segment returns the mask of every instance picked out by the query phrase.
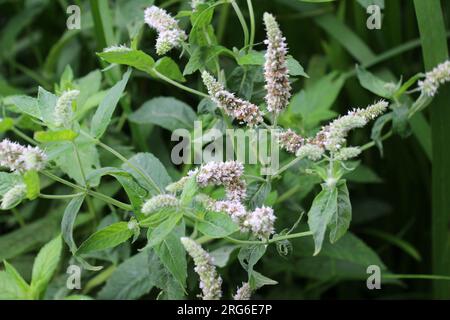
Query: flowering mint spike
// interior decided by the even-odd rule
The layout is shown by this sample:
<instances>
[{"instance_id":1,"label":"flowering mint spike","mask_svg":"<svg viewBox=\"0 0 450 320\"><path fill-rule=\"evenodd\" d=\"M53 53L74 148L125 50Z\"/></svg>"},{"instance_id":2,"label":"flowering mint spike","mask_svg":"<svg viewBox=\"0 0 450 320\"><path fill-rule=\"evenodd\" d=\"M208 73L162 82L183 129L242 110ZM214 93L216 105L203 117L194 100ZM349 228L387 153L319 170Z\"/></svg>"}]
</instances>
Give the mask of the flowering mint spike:
<instances>
[{"instance_id":1,"label":"flowering mint spike","mask_svg":"<svg viewBox=\"0 0 450 320\"><path fill-rule=\"evenodd\" d=\"M263 17L266 28L267 38L264 42L267 46L267 50L265 55L264 74L266 83L265 87L267 91L267 94L265 98L267 105L267 109L271 112L278 114L288 105L291 96L290 92L291 88L289 81L288 70L286 63L287 45L278 24L275 19L274 16L265 12Z\"/></svg>"},{"instance_id":2,"label":"flowering mint spike","mask_svg":"<svg viewBox=\"0 0 450 320\"><path fill-rule=\"evenodd\" d=\"M72 105L73 101L77 98L80 92L79 90L69 90L62 93L62 94L58 99L55 107L54 114L55 125L58 127L64 126L65 127L69 127L73 119L73 112Z\"/></svg>"},{"instance_id":3,"label":"flowering mint spike","mask_svg":"<svg viewBox=\"0 0 450 320\"><path fill-rule=\"evenodd\" d=\"M262 122L263 120L262 114L258 107L250 102L236 97L233 93L226 91L222 85L212 76L208 72L204 71L202 74L203 81L213 102L223 109L226 114L236 119L241 123L245 123L250 126L256 125Z\"/></svg>"},{"instance_id":4,"label":"flowering mint spike","mask_svg":"<svg viewBox=\"0 0 450 320\"><path fill-rule=\"evenodd\" d=\"M174 196L169 194L160 194L162 195L157 195L151 198L144 203L141 210L146 215L148 215L161 209L171 207L177 207L180 205L180 201Z\"/></svg>"},{"instance_id":5,"label":"flowering mint spike","mask_svg":"<svg viewBox=\"0 0 450 320\"><path fill-rule=\"evenodd\" d=\"M222 281L221 277L219 276L213 263L212 257L198 244L193 240L187 237L181 237L181 241L188 254L193 258L195 266L194 271L199 275L200 279L200 288L202 291L203 295L201 296L203 300L219 300L222 295L221 289Z\"/></svg>"},{"instance_id":6,"label":"flowering mint spike","mask_svg":"<svg viewBox=\"0 0 450 320\"><path fill-rule=\"evenodd\" d=\"M212 161L202 166L197 174L196 179L200 187L205 187L209 185L224 186L226 191L228 200L240 201L240 200L245 198L246 194L246 186L245 181L241 178L244 172L244 167L242 163L236 161L216 162Z\"/></svg>"},{"instance_id":7,"label":"flowering mint spike","mask_svg":"<svg viewBox=\"0 0 450 320\"><path fill-rule=\"evenodd\" d=\"M309 143L302 146L297 150L296 155L298 157L303 158L307 158L313 161L317 161L321 159L325 151L322 147L319 146L314 144Z\"/></svg>"},{"instance_id":8,"label":"flowering mint spike","mask_svg":"<svg viewBox=\"0 0 450 320\"><path fill-rule=\"evenodd\" d=\"M439 86L445 83L450 81L450 61L448 60L436 66L433 70L426 73L425 79L418 82L419 87L423 94L428 95L426 96L433 97L437 93Z\"/></svg>"},{"instance_id":9,"label":"flowering mint spike","mask_svg":"<svg viewBox=\"0 0 450 320\"><path fill-rule=\"evenodd\" d=\"M144 19L147 24L158 32L158 36L156 46L156 50L158 55L162 55L168 52L173 48L181 47L182 43L188 38L185 32L179 28L177 20L172 17L167 11L156 6L150 6L145 11L145 15Z\"/></svg>"},{"instance_id":10,"label":"flowering mint spike","mask_svg":"<svg viewBox=\"0 0 450 320\"><path fill-rule=\"evenodd\" d=\"M250 299L252 292L252 291L249 284L250 283L244 282L241 287L237 289L236 293L233 297L234 300L250 300Z\"/></svg>"},{"instance_id":11,"label":"flowering mint spike","mask_svg":"<svg viewBox=\"0 0 450 320\"><path fill-rule=\"evenodd\" d=\"M336 154L334 158L337 160L345 161L356 157L361 153L361 149L357 147L347 147L340 149Z\"/></svg>"},{"instance_id":12,"label":"flowering mint spike","mask_svg":"<svg viewBox=\"0 0 450 320\"><path fill-rule=\"evenodd\" d=\"M282 148L291 153L296 153L299 149L305 143L305 139L290 129L287 130L279 133L278 136L278 141L280 144Z\"/></svg>"},{"instance_id":13,"label":"flowering mint spike","mask_svg":"<svg viewBox=\"0 0 450 320\"><path fill-rule=\"evenodd\" d=\"M261 208L257 208L252 212L248 214L244 223L244 226L249 228L256 236L262 240L267 240L275 231L274 227L275 217L273 209L269 207L262 206Z\"/></svg>"},{"instance_id":14,"label":"flowering mint spike","mask_svg":"<svg viewBox=\"0 0 450 320\"><path fill-rule=\"evenodd\" d=\"M9 209L22 200L26 195L26 185L22 183L18 184L12 188L4 194L1 202L1 206L0 206L2 210L7 210Z\"/></svg>"},{"instance_id":15,"label":"flowering mint spike","mask_svg":"<svg viewBox=\"0 0 450 320\"><path fill-rule=\"evenodd\" d=\"M0 166L8 168L11 171L16 171L22 173L30 170L34 170L39 171L45 168L46 155L44 154L42 150L37 147L33 147L29 146L26 147L19 144L11 141L5 138L0 144Z\"/></svg>"}]
</instances>

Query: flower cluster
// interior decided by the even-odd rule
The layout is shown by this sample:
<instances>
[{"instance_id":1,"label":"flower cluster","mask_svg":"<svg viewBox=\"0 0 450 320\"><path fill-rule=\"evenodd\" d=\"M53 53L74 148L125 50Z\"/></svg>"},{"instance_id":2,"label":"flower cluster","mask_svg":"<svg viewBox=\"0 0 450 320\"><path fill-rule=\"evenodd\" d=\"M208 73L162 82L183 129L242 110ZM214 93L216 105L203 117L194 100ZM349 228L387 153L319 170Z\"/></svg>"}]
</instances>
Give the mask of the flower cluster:
<instances>
[{"instance_id":1,"label":"flower cluster","mask_svg":"<svg viewBox=\"0 0 450 320\"><path fill-rule=\"evenodd\" d=\"M221 298L222 294L221 290L222 280L220 276L217 272L215 267L211 256L198 244L193 240L187 237L182 237L181 241L185 249L192 258L193 258L195 266L195 272L199 275L200 279L200 288L203 294L202 297L203 300L218 300Z\"/></svg>"},{"instance_id":2,"label":"flower cluster","mask_svg":"<svg viewBox=\"0 0 450 320\"><path fill-rule=\"evenodd\" d=\"M264 42L267 46L267 50L265 55L264 74L266 83L265 87L267 91L265 99L267 104L267 108L270 112L279 113L288 105L291 94L290 95L291 86L289 82L288 69L286 64L287 46L284 38L278 24L275 19L274 16L266 12L263 17L266 28L267 38Z\"/></svg>"},{"instance_id":3,"label":"flower cluster","mask_svg":"<svg viewBox=\"0 0 450 320\"><path fill-rule=\"evenodd\" d=\"M426 73L425 79L418 82L419 87L424 94L432 98L437 92L439 86L445 83L450 81L450 61L448 60L437 66L432 70Z\"/></svg>"},{"instance_id":4,"label":"flower cluster","mask_svg":"<svg viewBox=\"0 0 450 320\"><path fill-rule=\"evenodd\" d=\"M3 211L9 209L15 205L19 202L25 197L27 189L26 190L26 185L22 183L16 185L5 193L3 196L0 207Z\"/></svg>"},{"instance_id":5,"label":"flower cluster","mask_svg":"<svg viewBox=\"0 0 450 320\"><path fill-rule=\"evenodd\" d=\"M200 187L205 187L209 185L224 186L227 194L227 199L233 201L239 201L245 198L246 194L246 185L242 177L244 170L242 163L236 161L216 162L212 161L202 166L195 177Z\"/></svg>"},{"instance_id":6,"label":"flower cluster","mask_svg":"<svg viewBox=\"0 0 450 320\"><path fill-rule=\"evenodd\" d=\"M250 299L252 292L249 283L245 282L244 282L241 287L237 289L236 293L233 297L234 300L250 300Z\"/></svg>"},{"instance_id":7,"label":"flower cluster","mask_svg":"<svg viewBox=\"0 0 450 320\"><path fill-rule=\"evenodd\" d=\"M202 74L203 81L213 102L223 109L226 114L235 119L250 126L257 125L263 121L263 115L257 106L248 101L236 97L233 93L226 91L222 85L211 75L205 71Z\"/></svg>"},{"instance_id":8,"label":"flower cluster","mask_svg":"<svg viewBox=\"0 0 450 320\"><path fill-rule=\"evenodd\" d=\"M295 153L304 145L306 140L291 129L288 129L284 131L279 133L278 134L278 141L281 147L285 149L287 151L291 153Z\"/></svg>"},{"instance_id":9,"label":"flower cluster","mask_svg":"<svg viewBox=\"0 0 450 320\"><path fill-rule=\"evenodd\" d=\"M180 201L174 196L169 194L161 194L153 197L146 201L143 205L141 211L146 215L148 215L157 211L164 208L173 207L177 207L180 205Z\"/></svg>"},{"instance_id":10,"label":"flower cluster","mask_svg":"<svg viewBox=\"0 0 450 320\"><path fill-rule=\"evenodd\" d=\"M145 11L145 21L150 27L154 29L158 32L158 36L156 46L156 51L158 55L164 55L173 48L180 47L187 38L186 32L179 28L176 18L175 20L166 10L159 8L155 6L150 6Z\"/></svg>"},{"instance_id":11,"label":"flower cluster","mask_svg":"<svg viewBox=\"0 0 450 320\"><path fill-rule=\"evenodd\" d=\"M79 90L67 90L69 91L64 91L58 99L55 107L54 114L54 119L56 127L69 127L73 118L73 110L72 105L73 101L77 98L80 92Z\"/></svg>"},{"instance_id":12,"label":"flower cluster","mask_svg":"<svg viewBox=\"0 0 450 320\"><path fill-rule=\"evenodd\" d=\"M322 128L320 132L312 139L311 143L321 147L331 152L337 152L345 145L348 132L353 129L364 127L369 121L374 119L383 113L387 109L388 105L387 101L382 100L364 109L355 109L349 112L348 114L336 119L328 125Z\"/></svg>"},{"instance_id":13,"label":"flower cluster","mask_svg":"<svg viewBox=\"0 0 450 320\"><path fill-rule=\"evenodd\" d=\"M320 160L323 155L325 151L322 147L311 143L307 143L299 148L296 152L296 156L302 158L307 158L313 161L317 161Z\"/></svg>"},{"instance_id":14,"label":"flower cluster","mask_svg":"<svg viewBox=\"0 0 450 320\"><path fill-rule=\"evenodd\" d=\"M0 144L0 166L8 168L11 171L16 171L22 173L30 170L34 170L38 171L43 170L45 166L46 156L42 150L37 147L23 146L17 143L11 141L5 138Z\"/></svg>"}]
</instances>

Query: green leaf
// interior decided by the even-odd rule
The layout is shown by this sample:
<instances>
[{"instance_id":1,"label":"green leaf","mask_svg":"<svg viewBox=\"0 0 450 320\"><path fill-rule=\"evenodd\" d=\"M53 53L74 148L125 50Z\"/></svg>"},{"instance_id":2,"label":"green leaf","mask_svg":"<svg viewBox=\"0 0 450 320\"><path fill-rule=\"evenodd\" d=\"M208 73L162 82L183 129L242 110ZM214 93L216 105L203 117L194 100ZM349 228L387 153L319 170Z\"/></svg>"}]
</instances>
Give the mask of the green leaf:
<instances>
[{"instance_id":1,"label":"green leaf","mask_svg":"<svg viewBox=\"0 0 450 320\"><path fill-rule=\"evenodd\" d=\"M264 52L252 51L250 51L250 52L244 55L237 58L237 61L239 65L264 65L265 61Z\"/></svg>"},{"instance_id":2,"label":"green leaf","mask_svg":"<svg viewBox=\"0 0 450 320\"><path fill-rule=\"evenodd\" d=\"M190 204L194 196L198 190L198 185L195 177L192 177L188 179L183 188L183 190L180 199L182 205L187 206Z\"/></svg>"},{"instance_id":3,"label":"green leaf","mask_svg":"<svg viewBox=\"0 0 450 320\"><path fill-rule=\"evenodd\" d=\"M267 182L254 182L249 185L247 192L247 196L249 200L249 208L253 210L254 209L258 207L261 207L266 199L271 190L271 184Z\"/></svg>"},{"instance_id":4,"label":"green leaf","mask_svg":"<svg viewBox=\"0 0 450 320\"><path fill-rule=\"evenodd\" d=\"M44 294L48 284L52 277L55 271L60 259L61 254L62 244L61 236L57 236L56 238L52 240L43 247L39 252L34 262L32 272L31 288L32 294L35 298L40 298Z\"/></svg>"},{"instance_id":5,"label":"green leaf","mask_svg":"<svg viewBox=\"0 0 450 320\"><path fill-rule=\"evenodd\" d=\"M256 290L266 285L274 285L278 284L278 282L267 277L259 273L260 272L253 271L250 277L249 282L250 286L252 290Z\"/></svg>"},{"instance_id":6,"label":"green leaf","mask_svg":"<svg viewBox=\"0 0 450 320\"><path fill-rule=\"evenodd\" d=\"M352 209L348 190L345 181L337 185L337 209L332 216L328 225L330 232L330 242L334 243L346 233L349 227L352 216Z\"/></svg>"},{"instance_id":7,"label":"green leaf","mask_svg":"<svg viewBox=\"0 0 450 320\"><path fill-rule=\"evenodd\" d=\"M20 300L27 299L27 293L23 289L17 282L15 278L5 271L0 271L0 300Z\"/></svg>"},{"instance_id":8,"label":"green leaf","mask_svg":"<svg viewBox=\"0 0 450 320\"><path fill-rule=\"evenodd\" d=\"M154 66L155 70L173 80L180 82L185 82L186 80L184 77L175 61L168 57L163 57L157 61ZM157 75L154 75L155 78L157 78Z\"/></svg>"},{"instance_id":9,"label":"green leaf","mask_svg":"<svg viewBox=\"0 0 450 320\"><path fill-rule=\"evenodd\" d=\"M287 58L286 63L288 70L289 74L292 76L302 76L308 78L310 78L309 77L304 70L303 66L294 58L292 56L288 55Z\"/></svg>"},{"instance_id":10,"label":"green leaf","mask_svg":"<svg viewBox=\"0 0 450 320\"><path fill-rule=\"evenodd\" d=\"M173 131L179 129L186 129L190 130L194 128L194 123L197 119L196 115L190 106L183 102L171 97L157 97L146 102L136 111L129 116L130 121L140 124L154 124L162 127L168 130Z\"/></svg>"},{"instance_id":11,"label":"green leaf","mask_svg":"<svg viewBox=\"0 0 450 320\"><path fill-rule=\"evenodd\" d=\"M106 227L98 231L93 234L81 244L76 253L78 255L102 250L115 247L122 243L126 241L133 236L133 231L128 228L128 222L117 222Z\"/></svg>"},{"instance_id":12,"label":"green leaf","mask_svg":"<svg viewBox=\"0 0 450 320\"><path fill-rule=\"evenodd\" d=\"M120 264L107 281L106 284L98 294L98 299L107 300L129 300L136 299L150 292L151 289L155 286L159 279L164 278L164 269L155 253L151 250L145 250L124 261L122 264Z\"/></svg>"},{"instance_id":13,"label":"green leaf","mask_svg":"<svg viewBox=\"0 0 450 320\"><path fill-rule=\"evenodd\" d=\"M324 238L327 227L332 217L337 211L337 195L338 193L336 188L330 189L325 187L315 198L308 213L308 224L310 229L313 233L314 242L315 244L315 250L314 255L316 255L320 252Z\"/></svg>"},{"instance_id":14,"label":"green leaf","mask_svg":"<svg viewBox=\"0 0 450 320\"><path fill-rule=\"evenodd\" d=\"M182 288L186 287L187 269L186 254L183 246L180 240L185 234L185 230L184 224L176 227L168 236L164 238L160 244L154 247L155 252L166 267L177 281L178 281Z\"/></svg>"},{"instance_id":15,"label":"green leaf","mask_svg":"<svg viewBox=\"0 0 450 320\"><path fill-rule=\"evenodd\" d=\"M104 133L109 125L111 118L120 99L123 93L131 73L131 69L128 69L120 81L115 84L108 92L96 111L92 119L91 126L91 135L96 138L100 138Z\"/></svg>"},{"instance_id":16,"label":"green leaf","mask_svg":"<svg viewBox=\"0 0 450 320\"><path fill-rule=\"evenodd\" d=\"M11 118L7 117L0 120L0 133L6 132L13 128L14 126L14 120Z\"/></svg>"},{"instance_id":17,"label":"green leaf","mask_svg":"<svg viewBox=\"0 0 450 320\"><path fill-rule=\"evenodd\" d=\"M13 105L19 109L22 113L27 114L33 117L38 119L42 119L42 117L41 112L39 108L37 99L27 96L22 95L19 95L15 96L10 96L4 99L3 102L7 105Z\"/></svg>"},{"instance_id":18,"label":"green leaf","mask_svg":"<svg viewBox=\"0 0 450 320\"><path fill-rule=\"evenodd\" d=\"M403 138L404 138L408 137L411 133L411 129L409 121L409 110L407 105L405 104L400 104L402 105L398 105L393 108L392 117L392 128L394 132L398 134Z\"/></svg>"},{"instance_id":19,"label":"green leaf","mask_svg":"<svg viewBox=\"0 0 450 320\"><path fill-rule=\"evenodd\" d=\"M382 80L371 73L365 69L364 69L357 65L356 68L357 76L362 87L366 88L366 89L375 94L381 97L387 98L391 97L393 92L389 91L387 87L388 83Z\"/></svg>"},{"instance_id":20,"label":"green leaf","mask_svg":"<svg viewBox=\"0 0 450 320\"><path fill-rule=\"evenodd\" d=\"M148 242L147 243L146 248L153 247L161 243L172 231L183 216L183 212L172 211L172 214L169 215L166 220L153 229L149 228L147 235Z\"/></svg>"},{"instance_id":21,"label":"green leaf","mask_svg":"<svg viewBox=\"0 0 450 320\"><path fill-rule=\"evenodd\" d=\"M202 46L196 47L188 61L183 72L183 75L188 75L192 74L198 70L208 67L212 67L214 62L220 54L224 53L233 56L233 53L224 47L215 45L216 46Z\"/></svg>"},{"instance_id":22,"label":"green leaf","mask_svg":"<svg viewBox=\"0 0 450 320\"><path fill-rule=\"evenodd\" d=\"M149 153L139 153L134 156L128 160L133 167L129 166L128 164L124 164L122 168L133 176L136 181L144 188L152 194L158 193L165 189L166 186L172 182L172 181L165 168L161 162L153 154ZM134 168L138 168L144 176L136 172Z\"/></svg>"},{"instance_id":23,"label":"green leaf","mask_svg":"<svg viewBox=\"0 0 450 320\"><path fill-rule=\"evenodd\" d=\"M154 59L150 56L140 50L130 50L128 51L117 51L105 52L97 53L102 59L110 63L130 66L142 71L147 72L145 73L151 74L153 69L152 69L155 63Z\"/></svg>"},{"instance_id":24,"label":"green leaf","mask_svg":"<svg viewBox=\"0 0 450 320\"><path fill-rule=\"evenodd\" d=\"M13 294L17 297L15 298L23 299L27 299L30 291L30 287L28 284L14 267L5 260L4 262L5 270L6 274L9 276L10 280L14 282L13 286L9 285L10 290L12 289L17 293ZM1 275L0 278L0 292L4 291L9 291L8 288L2 288L6 285L2 282ZM0 298L3 299L2 294L0 293Z\"/></svg>"},{"instance_id":25,"label":"green leaf","mask_svg":"<svg viewBox=\"0 0 450 320\"><path fill-rule=\"evenodd\" d=\"M251 245L246 245L241 248L238 255L238 259L243 268L248 272L249 279L252 277L253 269L256 264L262 257L266 251L267 246L263 244L253 244Z\"/></svg>"},{"instance_id":26,"label":"green leaf","mask_svg":"<svg viewBox=\"0 0 450 320\"><path fill-rule=\"evenodd\" d=\"M229 260L230 256L239 246L237 245L224 245L210 252L209 253L212 258L213 256L213 262L215 266L221 267L225 267Z\"/></svg>"},{"instance_id":27,"label":"green leaf","mask_svg":"<svg viewBox=\"0 0 450 320\"><path fill-rule=\"evenodd\" d=\"M38 172L34 170L31 170L26 172L23 176L25 185L26 185L26 191L27 197L29 200L33 200L37 198L39 196L40 192L40 180Z\"/></svg>"},{"instance_id":28,"label":"green leaf","mask_svg":"<svg viewBox=\"0 0 450 320\"><path fill-rule=\"evenodd\" d=\"M63 129L65 130L51 131L39 131L34 133L34 139L39 142L44 143L50 142L69 141L73 141L78 135L77 133L73 131L68 129Z\"/></svg>"},{"instance_id":29,"label":"green leaf","mask_svg":"<svg viewBox=\"0 0 450 320\"><path fill-rule=\"evenodd\" d=\"M386 124L390 121L392 120L392 113L387 113L378 118L375 122L372 127L371 134L371 139L374 140L374 141L380 152L381 156L383 156L383 152L382 135L383 129Z\"/></svg>"},{"instance_id":30,"label":"green leaf","mask_svg":"<svg viewBox=\"0 0 450 320\"><path fill-rule=\"evenodd\" d=\"M73 255L77 251L77 247L73 238L73 231L77 215L80 209L86 195L81 195L74 198L70 201L65 210L61 223L61 227L62 237L69 247Z\"/></svg>"},{"instance_id":31,"label":"green leaf","mask_svg":"<svg viewBox=\"0 0 450 320\"><path fill-rule=\"evenodd\" d=\"M7 192L16 185L22 183L22 177L18 174L14 173L0 172L0 196L4 195Z\"/></svg>"},{"instance_id":32,"label":"green leaf","mask_svg":"<svg viewBox=\"0 0 450 320\"><path fill-rule=\"evenodd\" d=\"M206 214L202 220L198 222L197 227L199 231L205 235L209 236L213 238L222 238L227 236L237 231L238 231L238 227L231 219L229 215L221 212L213 212L211 211L206 213Z\"/></svg>"},{"instance_id":33,"label":"green leaf","mask_svg":"<svg viewBox=\"0 0 450 320\"><path fill-rule=\"evenodd\" d=\"M38 92L38 96L37 100L40 111L42 121L47 125L53 125L55 122L54 118L55 114L54 110L57 102L58 98L57 96L41 87L39 87Z\"/></svg>"}]
</instances>

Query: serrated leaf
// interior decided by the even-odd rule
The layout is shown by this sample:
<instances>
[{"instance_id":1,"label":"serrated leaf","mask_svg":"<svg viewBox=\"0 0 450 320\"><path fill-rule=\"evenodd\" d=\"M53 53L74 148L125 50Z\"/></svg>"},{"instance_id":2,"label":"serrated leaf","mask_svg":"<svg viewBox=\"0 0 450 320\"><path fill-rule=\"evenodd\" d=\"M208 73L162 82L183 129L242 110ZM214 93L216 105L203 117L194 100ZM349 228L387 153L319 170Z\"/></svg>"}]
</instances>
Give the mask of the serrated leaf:
<instances>
[{"instance_id":1,"label":"serrated leaf","mask_svg":"<svg viewBox=\"0 0 450 320\"><path fill-rule=\"evenodd\" d=\"M115 247L122 243L126 241L133 236L133 231L128 228L128 222L117 222L106 227L98 231L93 234L81 244L76 253L78 255L93 252Z\"/></svg>"},{"instance_id":2,"label":"serrated leaf","mask_svg":"<svg viewBox=\"0 0 450 320\"><path fill-rule=\"evenodd\" d=\"M176 227L168 236L164 238L160 244L154 247L155 253L157 254L161 261L179 283L182 288L186 287L187 269L186 254L183 246L180 240L180 238L184 236L185 232L185 228L184 224Z\"/></svg>"},{"instance_id":3,"label":"serrated leaf","mask_svg":"<svg viewBox=\"0 0 450 320\"><path fill-rule=\"evenodd\" d=\"M147 240L148 240L146 248L153 247L161 243L172 231L183 216L182 212L173 211L172 214L168 215L167 219L153 229L149 229L147 235Z\"/></svg>"},{"instance_id":4,"label":"serrated leaf","mask_svg":"<svg viewBox=\"0 0 450 320\"><path fill-rule=\"evenodd\" d=\"M335 188L330 189L325 187L315 198L308 213L308 224L310 229L313 233L313 235L315 246L315 250L314 255L316 255L320 252L324 238L327 227L333 215L337 210L337 189Z\"/></svg>"},{"instance_id":5,"label":"serrated leaf","mask_svg":"<svg viewBox=\"0 0 450 320\"><path fill-rule=\"evenodd\" d=\"M160 73L173 80L180 82L185 82L186 80L183 75L181 71L175 61L168 57L163 57L157 61L154 66L154 69ZM157 79L157 75L153 75L156 77Z\"/></svg>"},{"instance_id":6,"label":"serrated leaf","mask_svg":"<svg viewBox=\"0 0 450 320\"><path fill-rule=\"evenodd\" d=\"M194 128L194 123L197 119L196 114L189 105L181 101L171 97L157 97L146 102L137 110L130 115L129 119L133 122L140 124L154 124L162 127L168 130L173 131L179 129L186 129L190 130Z\"/></svg>"},{"instance_id":7,"label":"serrated leaf","mask_svg":"<svg viewBox=\"0 0 450 320\"><path fill-rule=\"evenodd\" d=\"M102 59L110 63L130 66L150 74L155 63L154 59L150 56L140 50L130 50L128 51L114 51L97 53Z\"/></svg>"},{"instance_id":8,"label":"serrated leaf","mask_svg":"<svg viewBox=\"0 0 450 320\"><path fill-rule=\"evenodd\" d=\"M224 213L219 212L215 212L209 211L211 212L207 212L202 220L198 222L197 227L199 231L205 235L209 236L213 238L222 238L227 236L237 231L238 231L238 227L231 219L229 215Z\"/></svg>"},{"instance_id":9,"label":"serrated leaf","mask_svg":"<svg viewBox=\"0 0 450 320\"><path fill-rule=\"evenodd\" d=\"M52 278L60 259L62 244L61 236L57 236L56 238L52 240L43 247L39 252L34 262L32 272L31 289L33 297L40 298L44 293L50 280Z\"/></svg>"},{"instance_id":10,"label":"serrated leaf","mask_svg":"<svg viewBox=\"0 0 450 320\"><path fill-rule=\"evenodd\" d=\"M69 247L73 255L77 251L77 247L73 238L73 230L75 223L76 218L79 211L86 195L81 195L74 198L70 201L65 210L61 223L61 227L62 237Z\"/></svg>"},{"instance_id":11,"label":"serrated leaf","mask_svg":"<svg viewBox=\"0 0 450 320\"><path fill-rule=\"evenodd\" d=\"M347 231L350 225L351 220L352 216L352 208L346 183L343 182L337 186L337 209L332 216L328 225L330 232L330 242L333 243L340 239Z\"/></svg>"},{"instance_id":12,"label":"serrated leaf","mask_svg":"<svg viewBox=\"0 0 450 320\"><path fill-rule=\"evenodd\" d=\"M99 138L103 135L107 128L111 120L111 118L120 99L123 93L131 73L131 69L129 68L120 81L115 84L108 92L96 111L92 119L90 132L93 137Z\"/></svg>"}]
</instances>

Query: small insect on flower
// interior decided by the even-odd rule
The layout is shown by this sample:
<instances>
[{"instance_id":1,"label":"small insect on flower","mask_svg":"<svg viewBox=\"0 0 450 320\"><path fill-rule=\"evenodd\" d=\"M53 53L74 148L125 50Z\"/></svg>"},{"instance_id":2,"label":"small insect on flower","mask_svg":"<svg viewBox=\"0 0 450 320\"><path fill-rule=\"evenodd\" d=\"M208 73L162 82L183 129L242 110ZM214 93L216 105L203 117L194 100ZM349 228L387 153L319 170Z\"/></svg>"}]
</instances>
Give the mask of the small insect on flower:
<instances>
[{"instance_id":1,"label":"small insect on flower","mask_svg":"<svg viewBox=\"0 0 450 320\"><path fill-rule=\"evenodd\" d=\"M244 282L241 287L237 289L236 293L233 297L234 300L250 300L250 299L252 292L252 291L249 284L250 283Z\"/></svg>"},{"instance_id":2,"label":"small insect on flower","mask_svg":"<svg viewBox=\"0 0 450 320\"><path fill-rule=\"evenodd\" d=\"M30 170L34 170L39 171L44 169L46 164L46 156L44 152L37 147L23 146L15 142L11 142L9 139L4 139L0 144L0 166L8 168L10 171L14 171L22 173Z\"/></svg>"},{"instance_id":3,"label":"small insect on flower","mask_svg":"<svg viewBox=\"0 0 450 320\"><path fill-rule=\"evenodd\" d=\"M144 19L147 24L158 32L158 36L156 46L156 50L158 55L162 55L174 48L181 47L182 43L187 39L187 35L183 30L179 28L177 20L172 17L167 11L156 6L150 6L145 11L145 15Z\"/></svg>"},{"instance_id":4,"label":"small insect on flower","mask_svg":"<svg viewBox=\"0 0 450 320\"><path fill-rule=\"evenodd\" d=\"M25 197L26 193L26 185L22 183L16 185L4 194L1 202L1 206L0 206L2 210L6 210L10 209L16 205Z\"/></svg>"},{"instance_id":5,"label":"small insect on flower","mask_svg":"<svg viewBox=\"0 0 450 320\"><path fill-rule=\"evenodd\" d=\"M433 97L437 93L439 86L445 83L450 81L450 61L448 60L440 64L430 71L425 74L425 79L418 82L418 85L423 94L428 95L426 96Z\"/></svg>"},{"instance_id":6,"label":"small insect on flower","mask_svg":"<svg viewBox=\"0 0 450 320\"><path fill-rule=\"evenodd\" d=\"M62 93L62 95L58 99L54 111L54 122L57 127L70 127L74 115L72 106L73 102L78 96L80 92L79 90L69 90Z\"/></svg>"},{"instance_id":7,"label":"small insect on flower","mask_svg":"<svg viewBox=\"0 0 450 320\"><path fill-rule=\"evenodd\" d=\"M168 194L160 194L162 195L157 195L151 198L144 203L141 210L145 215L148 215L157 211L164 208L174 207L178 207L180 204L180 200L178 200L175 196Z\"/></svg>"},{"instance_id":8,"label":"small insect on flower","mask_svg":"<svg viewBox=\"0 0 450 320\"><path fill-rule=\"evenodd\" d=\"M194 271L199 275L200 281L200 288L203 294L201 296L203 300L219 300L222 295L221 287L222 283L222 279L218 274L214 265L212 257L198 244L193 240L187 237L183 237L180 239L188 254L193 258L195 266Z\"/></svg>"},{"instance_id":9,"label":"small insect on flower","mask_svg":"<svg viewBox=\"0 0 450 320\"><path fill-rule=\"evenodd\" d=\"M264 74L266 83L265 87L267 91L265 99L267 104L267 109L271 112L278 114L288 105L291 94L291 86L289 80L288 70L286 62L287 48L286 40L283 36L278 24L273 15L265 12L263 17L266 28L267 38L264 42L267 46L267 50L265 55Z\"/></svg>"},{"instance_id":10,"label":"small insect on flower","mask_svg":"<svg viewBox=\"0 0 450 320\"><path fill-rule=\"evenodd\" d=\"M222 85L212 76L208 72L204 71L202 75L203 82L207 88L211 100L219 106L226 114L242 123L245 123L251 127L260 123L263 121L263 115L257 106L248 101L236 97L233 93L226 91Z\"/></svg>"}]
</instances>

